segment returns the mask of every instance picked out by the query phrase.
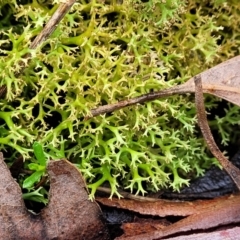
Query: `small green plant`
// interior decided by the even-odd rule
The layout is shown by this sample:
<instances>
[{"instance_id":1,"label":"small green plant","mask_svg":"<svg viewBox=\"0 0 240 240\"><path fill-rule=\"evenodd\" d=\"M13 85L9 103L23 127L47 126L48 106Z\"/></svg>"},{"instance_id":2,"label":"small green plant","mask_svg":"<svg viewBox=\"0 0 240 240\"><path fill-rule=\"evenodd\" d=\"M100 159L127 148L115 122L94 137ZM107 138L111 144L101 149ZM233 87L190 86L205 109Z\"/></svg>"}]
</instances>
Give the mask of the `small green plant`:
<instances>
[{"instance_id":1,"label":"small green plant","mask_svg":"<svg viewBox=\"0 0 240 240\"><path fill-rule=\"evenodd\" d=\"M34 142L33 146L33 150L35 158L36 159L32 159L31 163L27 164L29 170L35 171L29 176L30 177L25 178L22 184L22 189L27 189L28 193L23 193L23 198L26 199L34 201L41 202L45 204L47 203L47 199L43 195L47 193L43 187L39 187L38 189L34 189L34 185L39 182L42 177L46 174L47 159L44 153L42 145L38 142Z\"/></svg>"},{"instance_id":2,"label":"small green plant","mask_svg":"<svg viewBox=\"0 0 240 240\"><path fill-rule=\"evenodd\" d=\"M33 187L41 178L46 172L47 159L44 154L43 148L41 144L37 142L34 142L33 147L34 154L36 159L36 163L34 163L34 161L28 164L28 168L33 171L35 172L33 173L23 181L23 185L21 186L25 189L28 189Z\"/></svg>"}]
</instances>

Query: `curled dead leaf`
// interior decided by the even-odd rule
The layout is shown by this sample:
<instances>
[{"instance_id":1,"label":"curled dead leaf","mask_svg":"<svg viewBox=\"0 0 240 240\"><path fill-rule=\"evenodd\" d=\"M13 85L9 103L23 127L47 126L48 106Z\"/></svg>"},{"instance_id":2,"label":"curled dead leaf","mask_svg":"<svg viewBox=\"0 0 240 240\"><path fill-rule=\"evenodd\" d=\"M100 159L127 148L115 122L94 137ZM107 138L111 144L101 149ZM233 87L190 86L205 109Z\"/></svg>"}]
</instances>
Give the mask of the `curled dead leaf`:
<instances>
[{"instance_id":1,"label":"curled dead leaf","mask_svg":"<svg viewBox=\"0 0 240 240\"><path fill-rule=\"evenodd\" d=\"M108 233L102 219L101 210L97 204L88 200L88 195L84 181L79 171L72 164L65 160L53 161L49 162L48 167L48 171L50 178L50 197L48 206L38 215L34 215L27 211L22 197L22 193L19 186L12 177L3 159L2 153L0 153L0 213L0 239L8 240L12 239L25 240L48 240L52 239L67 240L86 239L90 240L101 239L108 239Z\"/></svg>"}]
</instances>

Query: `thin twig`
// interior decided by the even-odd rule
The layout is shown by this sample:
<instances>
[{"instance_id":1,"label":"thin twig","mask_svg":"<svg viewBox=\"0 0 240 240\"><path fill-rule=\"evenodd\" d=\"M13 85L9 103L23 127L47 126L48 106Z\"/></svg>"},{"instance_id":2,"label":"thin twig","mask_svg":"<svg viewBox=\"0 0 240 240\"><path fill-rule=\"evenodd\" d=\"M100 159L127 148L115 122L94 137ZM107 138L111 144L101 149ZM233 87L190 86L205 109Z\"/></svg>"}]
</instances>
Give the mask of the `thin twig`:
<instances>
[{"instance_id":1,"label":"thin twig","mask_svg":"<svg viewBox=\"0 0 240 240\"><path fill-rule=\"evenodd\" d=\"M152 101L157 99L166 97L178 94L182 94L191 92L190 88L189 88L184 85L179 85L177 86L171 87L171 88L159 91L148 93L134 98L123 100L113 104L104 105L91 110L91 115L86 117L86 119L100 115L105 113L109 113L123 108L137 104L140 104L146 102Z\"/></svg>"},{"instance_id":2,"label":"thin twig","mask_svg":"<svg viewBox=\"0 0 240 240\"><path fill-rule=\"evenodd\" d=\"M202 84L201 75L199 74L198 76L194 77L195 87L195 100L197 111L198 123L199 125L204 138L209 148L212 153L217 159L224 169L231 177L233 181L234 181L240 191L240 170L230 162L227 159L219 149L212 136L210 128L208 124L206 115L205 110L203 96Z\"/></svg>"},{"instance_id":3,"label":"thin twig","mask_svg":"<svg viewBox=\"0 0 240 240\"><path fill-rule=\"evenodd\" d=\"M193 86L187 82L184 84L172 87L171 88L158 91L145 94L134 98L123 100L113 104L109 104L95 108L90 111L91 115L86 117L86 119L97 116L103 114L112 112L130 106L147 102L166 97L179 94L193 93L194 91L194 86ZM234 93L239 93L240 95L240 90L234 87L225 86L221 86L209 84L204 84L203 87L203 92L213 93L215 91L226 91Z\"/></svg>"},{"instance_id":4,"label":"thin twig","mask_svg":"<svg viewBox=\"0 0 240 240\"><path fill-rule=\"evenodd\" d=\"M30 47L30 49L34 49L48 38L51 34L57 27L57 26L59 23L70 9L76 1L77 0L70 0L63 3L61 3L58 8L54 13L41 32L34 40L31 44Z\"/></svg>"}]
</instances>

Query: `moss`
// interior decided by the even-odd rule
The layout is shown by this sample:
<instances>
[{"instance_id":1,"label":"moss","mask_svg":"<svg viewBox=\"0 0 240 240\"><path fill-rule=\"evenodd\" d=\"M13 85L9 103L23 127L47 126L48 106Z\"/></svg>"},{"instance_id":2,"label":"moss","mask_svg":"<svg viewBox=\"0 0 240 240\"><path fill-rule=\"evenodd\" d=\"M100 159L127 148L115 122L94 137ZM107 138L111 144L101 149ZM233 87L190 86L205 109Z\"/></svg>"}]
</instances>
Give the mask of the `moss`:
<instances>
[{"instance_id":1,"label":"moss","mask_svg":"<svg viewBox=\"0 0 240 240\"><path fill-rule=\"evenodd\" d=\"M85 120L89 110L97 106L140 95L150 91L163 89L184 82L192 76L238 54L240 43L239 15L240 7L238 1L197 1L163 0L137 1L133 0L119 1L114 0L106 1L78 1L61 22L51 37L35 50L28 50L29 43L41 30L56 8L59 1L47 1L42 3L35 0L17 3L13 0L0 2L1 12L0 24L1 28L0 52L1 56L0 71L0 84L8 86L7 98L1 101L0 126L0 149L12 154L11 160L20 153L27 161L32 162L32 143L37 141L43 144L47 157L55 159L65 156L80 167L89 185L93 197L97 187L108 181L113 193L117 193L117 187L129 189L134 192L143 194L147 191L154 191L166 187L178 190L189 182L189 172L194 172L196 176L203 174L205 168L216 162L206 152L206 148L196 126L195 108L192 96L176 96L120 110L113 113ZM229 144L229 134L233 124L238 124L239 107L229 105L226 116L217 117L212 123L213 129L218 129L224 144ZM22 57L29 52L33 55L31 62L21 75L16 74L26 60ZM205 102L208 110L219 105L218 99L208 97Z\"/></svg>"}]
</instances>

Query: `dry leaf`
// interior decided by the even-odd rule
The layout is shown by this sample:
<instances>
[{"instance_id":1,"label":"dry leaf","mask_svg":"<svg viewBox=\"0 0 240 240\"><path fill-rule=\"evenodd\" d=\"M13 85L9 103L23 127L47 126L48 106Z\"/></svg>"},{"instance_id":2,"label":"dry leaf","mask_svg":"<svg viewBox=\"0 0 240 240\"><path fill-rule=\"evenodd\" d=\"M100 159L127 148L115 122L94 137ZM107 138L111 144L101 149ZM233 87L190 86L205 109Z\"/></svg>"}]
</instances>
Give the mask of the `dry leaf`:
<instances>
[{"instance_id":1,"label":"dry leaf","mask_svg":"<svg viewBox=\"0 0 240 240\"><path fill-rule=\"evenodd\" d=\"M240 233L240 227L236 227L232 228L230 227L227 229L221 230L217 230L213 232L203 233L187 235L170 238L166 238L164 239L175 240L234 240L239 239Z\"/></svg>"},{"instance_id":2,"label":"dry leaf","mask_svg":"<svg viewBox=\"0 0 240 240\"><path fill-rule=\"evenodd\" d=\"M103 198L96 198L96 201L106 206L129 210L138 213L145 215L158 216L162 217L169 216L187 216L200 213L209 209L210 208L214 208L217 206L222 205L222 201L225 204L231 204L233 200L232 196L225 196L209 200L184 201L173 201L167 200L157 199L153 202L145 201L140 201L125 199L111 198L113 199ZM233 197L237 198L240 203L240 196L237 195Z\"/></svg>"},{"instance_id":3,"label":"dry leaf","mask_svg":"<svg viewBox=\"0 0 240 240\"><path fill-rule=\"evenodd\" d=\"M52 239L65 240L89 239L87 240L104 239L108 239L108 234L101 218L101 210L97 204L88 200L88 195L85 184L78 169L66 160L52 161L48 164L48 171L50 178L50 198L48 206L38 215L34 215L26 210L22 197L22 193L19 186L12 177L4 161L1 152L0 155L0 215L0 239L8 240L12 239L25 240L48 240Z\"/></svg>"},{"instance_id":4,"label":"dry leaf","mask_svg":"<svg viewBox=\"0 0 240 240\"><path fill-rule=\"evenodd\" d=\"M161 223L153 222L146 223L148 222L144 223L123 223L121 227L122 228L124 232L124 236L134 236L149 232L150 234L153 231L162 229L166 226Z\"/></svg>"},{"instance_id":5,"label":"dry leaf","mask_svg":"<svg viewBox=\"0 0 240 240\"><path fill-rule=\"evenodd\" d=\"M133 237L126 237L122 236L116 239L121 240L138 240L136 239L146 240L159 239L178 233L178 234L195 230L203 230L225 225L231 224L240 223L240 203L239 205L240 196L238 195L236 196L232 196L225 200L220 199L217 203L210 204L207 208L200 212L192 215L177 222L161 230L154 231L150 233L138 235Z\"/></svg>"},{"instance_id":6,"label":"dry leaf","mask_svg":"<svg viewBox=\"0 0 240 240\"><path fill-rule=\"evenodd\" d=\"M224 99L237 105L240 106L240 56L237 56L218 65L210 69L203 72L196 76L201 76L203 89L203 93L208 93ZM195 77L193 77L185 83L186 84L181 85L182 89L186 89L190 92L195 92L195 86L194 81Z\"/></svg>"}]
</instances>

